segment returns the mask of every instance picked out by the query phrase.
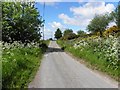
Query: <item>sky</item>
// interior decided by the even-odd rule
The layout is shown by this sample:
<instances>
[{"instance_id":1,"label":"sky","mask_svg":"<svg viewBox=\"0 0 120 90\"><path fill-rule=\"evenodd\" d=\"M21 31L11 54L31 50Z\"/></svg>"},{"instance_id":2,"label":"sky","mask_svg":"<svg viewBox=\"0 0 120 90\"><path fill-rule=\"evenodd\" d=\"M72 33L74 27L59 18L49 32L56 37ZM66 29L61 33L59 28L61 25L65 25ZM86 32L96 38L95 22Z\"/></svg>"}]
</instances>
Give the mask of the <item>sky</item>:
<instances>
[{"instance_id":1,"label":"sky","mask_svg":"<svg viewBox=\"0 0 120 90\"><path fill-rule=\"evenodd\" d=\"M66 29L72 29L74 33L77 33L78 30L82 30L86 32L87 32L86 28L89 23L93 18L95 15L96 14L101 14L110 13L115 10L116 6L117 6L118 2L110 2L106 1L108 2L101 1L99 2L94 0L94 2L89 1L87 2L82 1L84 0L80 1L81 0L74 2L57 2L54 0L47 0L47 2L45 2L44 17L43 17L45 21L45 26L44 33L45 39L54 38L54 34L57 28L59 28L63 31L62 32ZM43 16L43 6L44 6L43 2L38 2L40 1L36 2L35 6L38 10L41 16ZM111 23L110 23L108 27L115 25L115 23L113 22Z\"/></svg>"}]
</instances>

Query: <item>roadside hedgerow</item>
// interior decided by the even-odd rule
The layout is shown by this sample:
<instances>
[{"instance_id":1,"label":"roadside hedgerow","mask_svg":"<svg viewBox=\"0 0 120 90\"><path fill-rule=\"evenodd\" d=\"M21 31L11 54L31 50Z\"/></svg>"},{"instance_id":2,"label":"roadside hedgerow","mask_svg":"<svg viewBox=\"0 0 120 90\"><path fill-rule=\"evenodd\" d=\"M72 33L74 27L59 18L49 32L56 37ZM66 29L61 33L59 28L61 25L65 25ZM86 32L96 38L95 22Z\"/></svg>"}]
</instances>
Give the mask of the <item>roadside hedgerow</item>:
<instances>
[{"instance_id":1,"label":"roadside hedgerow","mask_svg":"<svg viewBox=\"0 0 120 90\"><path fill-rule=\"evenodd\" d=\"M14 41L14 43L10 43L2 42L2 47L3 51L2 56L2 87L5 88L23 88L27 87L27 86L30 81L34 76L40 64L42 56L43 50L43 48L45 52L46 46L45 48L43 47L39 47L40 44L35 42L33 42L25 44L22 43L17 41Z\"/></svg>"}]
</instances>

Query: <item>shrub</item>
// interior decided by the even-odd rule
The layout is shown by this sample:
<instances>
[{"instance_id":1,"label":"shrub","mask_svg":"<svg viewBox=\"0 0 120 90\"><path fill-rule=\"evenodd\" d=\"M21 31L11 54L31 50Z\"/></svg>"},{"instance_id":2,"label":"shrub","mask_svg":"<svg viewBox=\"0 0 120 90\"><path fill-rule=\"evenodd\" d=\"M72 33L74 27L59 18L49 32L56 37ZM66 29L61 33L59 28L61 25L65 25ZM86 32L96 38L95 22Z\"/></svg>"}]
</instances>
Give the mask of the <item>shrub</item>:
<instances>
[{"instance_id":1,"label":"shrub","mask_svg":"<svg viewBox=\"0 0 120 90\"><path fill-rule=\"evenodd\" d=\"M109 36L110 34L113 35L119 31L119 30L117 26L113 26L109 28L105 31L104 32L104 36Z\"/></svg>"},{"instance_id":2,"label":"shrub","mask_svg":"<svg viewBox=\"0 0 120 90\"><path fill-rule=\"evenodd\" d=\"M2 87L5 88L22 88L27 87L27 86L30 81L34 76L40 64L40 60L42 56L43 50L42 50L44 45L45 48L46 47L46 45L45 44L40 47L39 48L39 43L34 42L25 44L23 44L20 42L14 41L14 43L11 43L13 44L3 42L2 49L3 47L2 63L2 69L3 67L2 74ZM45 49L44 47L44 51Z\"/></svg>"},{"instance_id":3,"label":"shrub","mask_svg":"<svg viewBox=\"0 0 120 90\"><path fill-rule=\"evenodd\" d=\"M63 42L64 41L59 41L61 42L57 44L61 44L61 46L66 46L65 49L66 50L70 52L74 55L80 58L83 58L84 59L91 64L97 68L108 73L109 74L117 80L118 80L119 62L119 56L118 56L120 51L118 50L120 50L120 46L119 42L120 36L116 37L116 34L115 36L109 35L109 37L105 38L97 36L93 36L93 34L91 37L79 39L79 42L78 39L75 43L74 39L71 44L71 42L67 40Z\"/></svg>"}]
</instances>

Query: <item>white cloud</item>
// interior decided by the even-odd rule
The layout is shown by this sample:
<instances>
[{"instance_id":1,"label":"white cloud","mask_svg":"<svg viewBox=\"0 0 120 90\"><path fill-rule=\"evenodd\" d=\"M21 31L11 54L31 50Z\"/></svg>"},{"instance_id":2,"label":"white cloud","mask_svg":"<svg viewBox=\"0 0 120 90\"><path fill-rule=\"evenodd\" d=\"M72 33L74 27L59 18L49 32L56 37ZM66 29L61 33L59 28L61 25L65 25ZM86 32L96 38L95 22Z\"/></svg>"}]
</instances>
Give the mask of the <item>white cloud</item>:
<instances>
[{"instance_id":1,"label":"white cloud","mask_svg":"<svg viewBox=\"0 0 120 90\"><path fill-rule=\"evenodd\" d=\"M59 17L59 18L63 20L64 24L68 24L76 26L85 27L89 24L90 20L94 17L95 14L100 14L111 13L115 8L116 7L112 4L105 4L105 2L87 2L89 3L85 3L84 5L77 7L71 7L70 10L73 14L73 17L69 17L69 16L63 13L57 16Z\"/></svg>"},{"instance_id":2,"label":"white cloud","mask_svg":"<svg viewBox=\"0 0 120 90\"><path fill-rule=\"evenodd\" d=\"M63 28L64 28L62 24L59 22L52 21L54 22L48 24L55 30L58 28L62 29Z\"/></svg>"},{"instance_id":3,"label":"white cloud","mask_svg":"<svg viewBox=\"0 0 120 90\"><path fill-rule=\"evenodd\" d=\"M114 26L115 25L116 27L116 23L115 22L111 22L110 24L109 22L108 28Z\"/></svg>"},{"instance_id":4,"label":"white cloud","mask_svg":"<svg viewBox=\"0 0 120 90\"><path fill-rule=\"evenodd\" d=\"M44 31L44 37L45 39L54 38L54 34L57 28L60 28L62 32L64 30L64 26L59 22L53 21L52 23L48 23L48 26L45 26ZM43 29L40 30L43 31ZM42 36L41 40L43 38ZM42 34L43 36L43 33Z\"/></svg>"},{"instance_id":5,"label":"white cloud","mask_svg":"<svg viewBox=\"0 0 120 90\"><path fill-rule=\"evenodd\" d=\"M86 19L82 17L76 16L72 17L72 18L65 14L60 14L58 17L63 20L64 24L74 25L77 26L82 26L80 25L85 26L89 23L90 19Z\"/></svg>"},{"instance_id":6,"label":"white cloud","mask_svg":"<svg viewBox=\"0 0 120 90\"><path fill-rule=\"evenodd\" d=\"M53 38L53 31L52 30L47 28L46 26L44 29L44 40L45 39ZM42 32L42 37L43 35L43 34ZM42 38L40 39L43 39L43 37Z\"/></svg>"},{"instance_id":7,"label":"white cloud","mask_svg":"<svg viewBox=\"0 0 120 90\"><path fill-rule=\"evenodd\" d=\"M71 7L70 10L71 11L75 14L73 15L80 15L88 17L91 17L95 15L96 14L102 14L109 13L115 9L114 5L112 4L105 4L105 2L88 2L90 3L86 3L85 5L78 7Z\"/></svg>"}]
</instances>

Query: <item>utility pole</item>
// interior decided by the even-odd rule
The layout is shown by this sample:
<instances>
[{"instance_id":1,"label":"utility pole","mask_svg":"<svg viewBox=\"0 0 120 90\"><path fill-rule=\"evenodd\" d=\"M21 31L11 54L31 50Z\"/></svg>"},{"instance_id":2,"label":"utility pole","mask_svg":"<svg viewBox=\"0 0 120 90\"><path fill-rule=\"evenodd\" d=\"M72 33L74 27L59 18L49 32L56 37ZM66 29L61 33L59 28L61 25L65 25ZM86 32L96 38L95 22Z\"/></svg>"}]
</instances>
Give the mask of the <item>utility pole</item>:
<instances>
[{"instance_id":1,"label":"utility pole","mask_svg":"<svg viewBox=\"0 0 120 90\"><path fill-rule=\"evenodd\" d=\"M45 3L44 1L43 10L43 21L44 19L43 28L43 41L44 39L44 35L45 23L44 14L45 16Z\"/></svg>"},{"instance_id":2,"label":"utility pole","mask_svg":"<svg viewBox=\"0 0 120 90\"><path fill-rule=\"evenodd\" d=\"M44 24L42 30L43 28L43 41L44 39L44 30L45 26Z\"/></svg>"}]
</instances>

